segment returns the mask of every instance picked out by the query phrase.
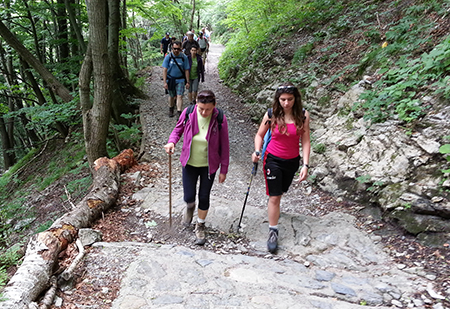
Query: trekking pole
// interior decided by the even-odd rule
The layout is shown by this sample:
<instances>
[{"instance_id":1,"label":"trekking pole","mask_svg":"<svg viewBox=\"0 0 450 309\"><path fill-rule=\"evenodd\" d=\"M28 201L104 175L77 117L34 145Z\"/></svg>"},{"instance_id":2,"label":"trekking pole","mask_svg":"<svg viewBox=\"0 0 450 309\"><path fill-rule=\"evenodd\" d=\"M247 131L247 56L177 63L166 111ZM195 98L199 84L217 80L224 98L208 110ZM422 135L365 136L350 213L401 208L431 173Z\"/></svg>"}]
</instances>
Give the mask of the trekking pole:
<instances>
[{"instance_id":1,"label":"trekking pole","mask_svg":"<svg viewBox=\"0 0 450 309\"><path fill-rule=\"evenodd\" d=\"M172 226L172 155L173 154L169 153L169 221L170 229Z\"/></svg>"},{"instance_id":2,"label":"trekking pole","mask_svg":"<svg viewBox=\"0 0 450 309\"><path fill-rule=\"evenodd\" d=\"M256 175L258 164L258 162L254 162L248 187L242 210L239 221L238 225L238 229L240 229L241 225L241 223L243 216L245 208L249 193L252 181L254 175Z\"/></svg>"}]
</instances>

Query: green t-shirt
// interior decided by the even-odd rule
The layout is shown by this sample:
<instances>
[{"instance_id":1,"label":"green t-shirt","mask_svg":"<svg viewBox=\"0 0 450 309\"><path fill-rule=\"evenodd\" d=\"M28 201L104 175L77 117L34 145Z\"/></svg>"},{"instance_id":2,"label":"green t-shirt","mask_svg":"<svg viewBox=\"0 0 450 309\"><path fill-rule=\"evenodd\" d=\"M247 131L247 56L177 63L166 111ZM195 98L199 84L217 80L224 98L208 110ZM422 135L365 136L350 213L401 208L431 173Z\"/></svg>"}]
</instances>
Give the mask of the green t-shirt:
<instances>
[{"instance_id":1,"label":"green t-shirt","mask_svg":"<svg viewBox=\"0 0 450 309\"><path fill-rule=\"evenodd\" d=\"M192 61L192 65L190 71L190 77L188 77L192 80L198 78L198 74L197 69L198 65L197 58L193 58Z\"/></svg>"},{"instance_id":2,"label":"green t-shirt","mask_svg":"<svg viewBox=\"0 0 450 309\"><path fill-rule=\"evenodd\" d=\"M195 167L204 167L208 166L208 145L206 137L211 119L211 115L205 118L201 116L197 109L197 116L199 129L199 133L193 136L191 146L191 150L190 157L187 163L188 164Z\"/></svg>"}]
</instances>

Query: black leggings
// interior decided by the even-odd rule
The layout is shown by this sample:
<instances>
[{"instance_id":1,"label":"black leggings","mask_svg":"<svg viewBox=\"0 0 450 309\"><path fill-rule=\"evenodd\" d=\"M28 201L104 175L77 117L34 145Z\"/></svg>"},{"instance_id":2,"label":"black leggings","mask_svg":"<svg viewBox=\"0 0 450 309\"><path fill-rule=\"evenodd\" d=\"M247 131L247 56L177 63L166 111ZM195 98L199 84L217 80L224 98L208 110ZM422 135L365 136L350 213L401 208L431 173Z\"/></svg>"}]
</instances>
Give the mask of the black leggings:
<instances>
[{"instance_id":1,"label":"black leggings","mask_svg":"<svg viewBox=\"0 0 450 309\"><path fill-rule=\"evenodd\" d=\"M208 175L208 167L195 167L187 165L182 168L182 175L184 195L184 201L187 203L191 203L195 202L196 190L198 179L200 176L200 182L198 196L198 208L201 210L208 210L210 205L210 194L213 183L214 182L215 174Z\"/></svg>"}]
</instances>

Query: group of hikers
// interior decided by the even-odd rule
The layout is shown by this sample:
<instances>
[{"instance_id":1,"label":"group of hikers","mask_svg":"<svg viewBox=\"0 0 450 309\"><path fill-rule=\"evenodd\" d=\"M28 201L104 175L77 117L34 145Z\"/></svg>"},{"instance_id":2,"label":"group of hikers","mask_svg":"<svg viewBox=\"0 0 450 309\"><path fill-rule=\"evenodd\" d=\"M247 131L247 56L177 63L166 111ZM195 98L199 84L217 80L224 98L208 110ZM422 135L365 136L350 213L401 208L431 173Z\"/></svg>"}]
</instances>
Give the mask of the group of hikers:
<instances>
[{"instance_id":1,"label":"group of hikers","mask_svg":"<svg viewBox=\"0 0 450 309\"><path fill-rule=\"evenodd\" d=\"M174 117L176 106L179 117L181 113L183 105L183 99L185 88L188 89L188 97L190 104L194 104L197 97L199 82L204 82L205 66L206 57L209 47L209 40L204 35L202 30L196 39L193 32L189 30L186 34L186 39L182 42L170 38L170 34L168 31L161 42L161 53L165 56L162 64L163 70L163 76L164 88L169 96L169 117Z\"/></svg>"},{"instance_id":2,"label":"group of hikers","mask_svg":"<svg viewBox=\"0 0 450 309\"><path fill-rule=\"evenodd\" d=\"M205 222L210 205L210 195L216 173L219 172L219 183L223 183L226 179L228 171L230 150L227 118L222 110L216 107L216 97L212 90L202 90L197 94L199 81L204 81L204 63L200 53L209 47L209 42L202 48L194 38L194 33L189 31L184 42L176 41L172 43L171 51L165 57L162 65L164 88L169 95L169 116L174 117L175 99L178 115L178 120L164 148L169 155L173 155L175 146L183 136L183 144L180 157L182 168L183 193L186 206L183 216L183 224L188 227L192 222L197 200L197 218L194 231L197 245L204 245L206 241ZM310 153L310 115L303 107L301 96L297 87L289 82L280 85L275 92L272 106L265 114L254 139L254 151L251 156L251 160L255 165L262 157L266 188L266 193L269 197L268 204L269 233L267 243L268 252L275 253L278 248L280 205L282 195L287 192L297 172L300 168L298 180L300 182L306 179L308 174ZM184 88L189 89L189 100L191 104L182 111ZM265 138L268 132L271 136L270 140ZM303 156L300 156L300 142ZM162 53L166 51L162 46ZM198 38L202 37L201 31Z\"/></svg>"}]
</instances>

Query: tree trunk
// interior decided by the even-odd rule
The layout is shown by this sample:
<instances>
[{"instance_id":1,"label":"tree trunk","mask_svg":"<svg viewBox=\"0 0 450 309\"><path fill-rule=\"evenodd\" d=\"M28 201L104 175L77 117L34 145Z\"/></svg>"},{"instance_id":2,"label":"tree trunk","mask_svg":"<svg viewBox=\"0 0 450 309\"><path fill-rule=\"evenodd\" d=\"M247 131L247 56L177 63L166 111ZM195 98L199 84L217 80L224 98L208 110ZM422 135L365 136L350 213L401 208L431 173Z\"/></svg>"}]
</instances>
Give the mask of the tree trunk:
<instances>
[{"instance_id":1,"label":"tree trunk","mask_svg":"<svg viewBox=\"0 0 450 309\"><path fill-rule=\"evenodd\" d=\"M74 209L54 222L48 230L32 236L28 243L24 261L3 291L3 297L8 300L0 304L2 309L20 309L25 308L41 294L49 285L49 281L57 263L58 255L72 242L76 240L77 233L80 228L89 227L104 212L113 205L117 199L121 173L137 163L134 158L132 149L128 149L113 159L100 158L94 162L94 175L92 189Z\"/></svg>"},{"instance_id":2,"label":"tree trunk","mask_svg":"<svg viewBox=\"0 0 450 309\"><path fill-rule=\"evenodd\" d=\"M35 57L31 54L29 50L25 48L21 42L13 35L1 20L0 22L0 35L20 56L36 70L49 86L58 96L62 98L64 102L70 102L73 98L68 89L62 85L42 63Z\"/></svg>"},{"instance_id":3,"label":"tree trunk","mask_svg":"<svg viewBox=\"0 0 450 309\"><path fill-rule=\"evenodd\" d=\"M4 167L5 171L6 170L13 166L16 162L14 154L13 149L11 145L9 137L3 117L4 116L0 116L0 135L2 148Z\"/></svg>"},{"instance_id":4,"label":"tree trunk","mask_svg":"<svg viewBox=\"0 0 450 309\"><path fill-rule=\"evenodd\" d=\"M94 87L94 101L91 108L86 108L89 106L83 106L83 120L85 143L86 151L89 163L92 169L95 158L107 156L106 142L111 111L111 73L108 55L108 44L106 27L107 23L106 15L107 9L107 5L106 0L92 0L88 2L88 11L90 39L89 43L91 50L93 67Z\"/></svg>"},{"instance_id":5,"label":"tree trunk","mask_svg":"<svg viewBox=\"0 0 450 309\"><path fill-rule=\"evenodd\" d=\"M122 0L123 5L122 3L121 24L121 29L126 29L127 27L127 9L126 0ZM128 53L124 52L120 54L120 63L123 68L124 75L129 79L129 74L127 58L127 54ZM127 38L126 35L123 35L122 40L126 47L127 42Z\"/></svg>"},{"instance_id":6,"label":"tree trunk","mask_svg":"<svg viewBox=\"0 0 450 309\"><path fill-rule=\"evenodd\" d=\"M194 0L192 0L192 10L190 22L190 26L189 30L193 30L194 21L195 11L196 1Z\"/></svg>"},{"instance_id":7,"label":"tree trunk","mask_svg":"<svg viewBox=\"0 0 450 309\"><path fill-rule=\"evenodd\" d=\"M57 0L57 9L56 13L57 23L57 33L58 39L60 43L57 47L58 49L58 63L66 63L70 55L69 40L68 33L67 16L65 8L64 0ZM66 74L68 72L63 72Z\"/></svg>"},{"instance_id":8,"label":"tree trunk","mask_svg":"<svg viewBox=\"0 0 450 309\"><path fill-rule=\"evenodd\" d=\"M69 16L70 24L72 30L75 34L78 41L78 44L81 50L82 55L83 54L85 53L87 49L84 40L80 26L77 20L76 15L72 7L72 5L73 1L67 0L65 0L64 3Z\"/></svg>"}]
</instances>

